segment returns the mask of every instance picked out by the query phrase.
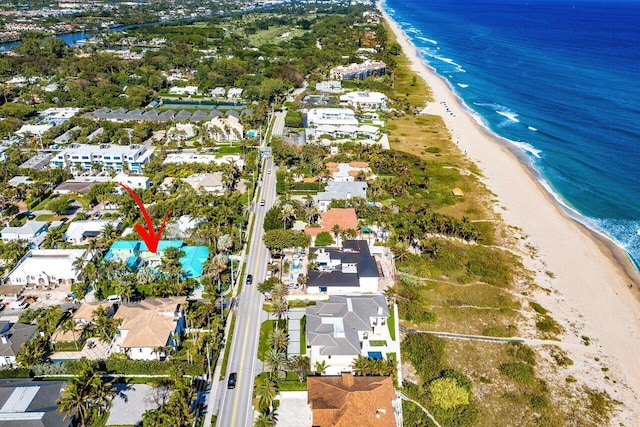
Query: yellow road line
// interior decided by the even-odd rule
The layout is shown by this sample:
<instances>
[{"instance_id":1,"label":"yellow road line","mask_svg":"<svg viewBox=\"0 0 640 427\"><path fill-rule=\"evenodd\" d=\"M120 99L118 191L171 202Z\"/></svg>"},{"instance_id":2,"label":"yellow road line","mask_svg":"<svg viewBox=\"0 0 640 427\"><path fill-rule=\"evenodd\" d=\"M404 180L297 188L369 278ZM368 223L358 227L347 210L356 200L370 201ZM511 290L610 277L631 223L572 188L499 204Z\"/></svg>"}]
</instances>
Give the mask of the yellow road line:
<instances>
[{"instance_id":1,"label":"yellow road line","mask_svg":"<svg viewBox=\"0 0 640 427\"><path fill-rule=\"evenodd\" d=\"M238 389L236 392L236 394L240 393L239 388L240 390L241 384L241 377L243 373L242 370L244 363L246 353L247 337L250 323L251 315L249 314L247 318L247 324L245 330L244 341L241 360L240 365L238 371L238 375L237 379ZM235 426L236 415L237 411L238 399L235 399L233 409L231 426Z\"/></svg>"}]
</instances>

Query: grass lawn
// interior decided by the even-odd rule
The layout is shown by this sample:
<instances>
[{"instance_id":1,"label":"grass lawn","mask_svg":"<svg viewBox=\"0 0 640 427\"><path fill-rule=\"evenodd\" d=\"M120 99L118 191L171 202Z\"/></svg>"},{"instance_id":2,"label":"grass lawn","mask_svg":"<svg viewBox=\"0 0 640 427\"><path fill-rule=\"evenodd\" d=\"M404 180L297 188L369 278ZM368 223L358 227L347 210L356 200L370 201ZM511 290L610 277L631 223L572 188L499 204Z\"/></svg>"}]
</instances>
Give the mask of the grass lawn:
<instances>
[{"instance_id":1,"label":"grass lawn","mask_svg":"<svg viewBox=\"0 0 640 427\"><path fill-rule=\"evenodd\" d=\"M231 321L229 330L229 334L226 340L226 345L221 369L220 380L224 380L225 378L227 367L229 355L230 354L231 344L233 336L236 317L234 316Z\"/></svg>"},{"instance_id":2,"label":"grass lawn","mask_svg":"<svg viewBox=\"0 0 640 427\"><path fill-rule=\"evenodd\" d=\"M305 356L306 352L306 315L301 318L300 324L301 328L300 329L300 354Z\"/></svg>"},{"instance_id":3,"label":"grass lawn","mask_svg":"<svg viewBox=\"0 0 640 427\"><path fill-rule=\"evenodd\" d=\"M390 309L390 315L388 319L387 318L387 323L392 340L396 340L395 331L395 321L396 323L395 315L395 311L393 305Z\"/></svg>"},{"instance_id":4,"label":"grass lawn","mask_svg":"<svg viewBox=\"0 0 640 427\"><path fill-rule=\"evenodd\" d=\"M268 337L271 332L275 327L276 323L279 322L279 326L282 330L286 328L286 320L279 320L281 321L273 320L268 320L263 322L260 328L260 333L257 359L264 360L265 355L269 349L267 342Z\"/></svg>"},{"instance_id":5,"label":"grass lawn","mask_svg":"<svg viewBox=\"0 0 640 427\"><path fill-rule=\"evenodd\" d=\"M36 216L35 220L37 221L41 221L46 222L53 221L55 217L57 219L54 214L42 214L37 216Z\"/></svg>"},{"instance_id":6,"label":"grass lawn","mask_svg":"<svg viewBox=\"0 0 640 427\"><path fill-rule=\"evenodd\" d=\"M81 351L83 348L85 343L77 343L77 348L75 342L57 342L55 345L55 351ZM80 333L79 332L75 334L79 337Z\"/></svg>"}]
</instances>

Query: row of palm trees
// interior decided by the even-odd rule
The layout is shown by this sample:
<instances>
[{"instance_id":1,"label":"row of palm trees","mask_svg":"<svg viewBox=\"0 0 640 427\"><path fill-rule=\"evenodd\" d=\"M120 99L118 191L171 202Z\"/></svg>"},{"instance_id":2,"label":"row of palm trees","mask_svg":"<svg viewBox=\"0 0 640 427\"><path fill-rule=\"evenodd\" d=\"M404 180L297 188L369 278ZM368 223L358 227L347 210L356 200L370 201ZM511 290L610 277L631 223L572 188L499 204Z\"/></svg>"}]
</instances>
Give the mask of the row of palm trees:
<instances>
[{"instance_id":1,"label":"row of palm trees","mask_svg":"<svg viewBox=\"0 0 640 427\"><path fill-rule=\"evenodd\" d=\"M116 394L116 390L113 384L112 380L102 377L96 370L95 363L82 359L83 363L77 375L69 380L61 396L57 401L58 407L58 411L62 413L67 417L75 417L79 426L86 426L92 423L93 420L103 415L111 408L113 399Z\"/></svg>"}]
</instances>

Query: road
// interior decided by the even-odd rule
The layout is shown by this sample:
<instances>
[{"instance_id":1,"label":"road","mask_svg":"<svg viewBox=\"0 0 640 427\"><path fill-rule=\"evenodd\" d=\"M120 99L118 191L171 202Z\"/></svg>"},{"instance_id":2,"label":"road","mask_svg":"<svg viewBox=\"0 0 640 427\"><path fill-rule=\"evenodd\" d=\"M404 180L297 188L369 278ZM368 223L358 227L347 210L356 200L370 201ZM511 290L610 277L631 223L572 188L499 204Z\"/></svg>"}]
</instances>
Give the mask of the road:
<instances>
[{"instance_id":1,"label":"road","mask_svg":"<svg viewBox=\"0 0 640 427\"><path fill-rule=\"evenodd\" d=\"M262 242L264 216L275 200L275 187L276 177L275 170L269 173L273 168L273 159L269 157L264 160L261 185L259 187L259 196L256 200L255 211L255 222L250 242L250 249L247 258L246 274L253 274L253 285L243 285L242 291L238 296L238 302L235 314L236 318L235 328L233 334L225 381L220 390L221 402L217 417L217 426L251 427L253 423L252 393L255 376L259 373L256 368L259 363L256 358L260 326L260 315L263 295L256 290L257 284L264 280L269 259L269 252ZM231 372L236 372L238 376L235 389L227 389L226 382L228 377ZM265 199L265 206L260 206L261 199Z\"/></svg>"}]
</instances>

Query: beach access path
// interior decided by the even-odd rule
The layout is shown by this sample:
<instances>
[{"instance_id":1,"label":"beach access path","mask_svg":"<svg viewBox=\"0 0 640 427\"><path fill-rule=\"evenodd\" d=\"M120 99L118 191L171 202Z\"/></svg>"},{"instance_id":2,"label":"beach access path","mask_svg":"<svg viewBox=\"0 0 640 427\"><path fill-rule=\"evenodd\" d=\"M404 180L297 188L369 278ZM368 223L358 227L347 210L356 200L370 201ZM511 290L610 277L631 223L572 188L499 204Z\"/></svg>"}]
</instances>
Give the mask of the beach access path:
<instances>
[{"instance_id":1,"label":"beach access path","mask_svg":"<svg viewBox=\"0 0 640 427\"><path fill-rule=\"evenodd\" d=\"M591 377L581 379L591 387L606 390L612 398L622 402L616 415L627 425L635 425L640 418L640 327L639 277L625 253L612 242L592 232L568 216L538 181L532 171L508 148L510 143L490 133L471 116L447 83L423 62L400 28L383 10L381 2L378 6L405 53L410 58L413 70L425 80L433 92L434 102L428 105L428 114L441 115L459 149L482 170L482 181L496 196L495 211L510 225L519 229L524 237L523 243L535 249L535 256L523 256L524 265L535 273L536 283L551 292L539 292L535 297L568 332L560 339L571 344L580 344L583 336L589 337L592 353L580 360L580 353L576 363L593 364L594 356L605 362L608 369L606 377L599 369L583 369L582 373ZM617 380L616 384L605 377Z\"/></svg>"}]
</instances>

